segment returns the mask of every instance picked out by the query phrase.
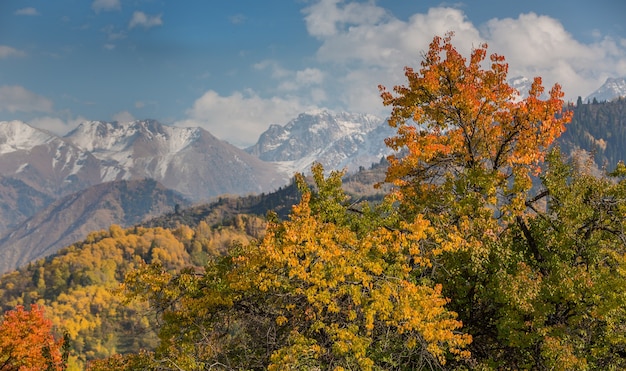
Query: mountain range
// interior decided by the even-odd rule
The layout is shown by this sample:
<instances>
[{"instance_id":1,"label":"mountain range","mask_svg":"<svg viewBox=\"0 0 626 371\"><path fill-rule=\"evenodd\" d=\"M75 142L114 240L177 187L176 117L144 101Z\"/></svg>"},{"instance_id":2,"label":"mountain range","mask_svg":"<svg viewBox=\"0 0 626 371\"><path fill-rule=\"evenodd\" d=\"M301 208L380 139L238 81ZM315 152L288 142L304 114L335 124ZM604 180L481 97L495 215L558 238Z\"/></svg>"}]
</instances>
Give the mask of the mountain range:
<instances>
[{"instance_id":1,"label":"mountain range","mask_svg":"<svg viewBox=\"0 0 626 371\"><path fill-rule=\"evenodd\" d=\"M321 162L326 169L362 170L380 162L390 152L383 140L393 134L384 119L372 115L316 111L301 114L284 125L271 125L259 138L256 144L243 150L218 139L202 128L186 128L167 126L153 120L122 122L86 121L64 136L59 136L18 121L0 122L0 261L0 273L37 258L45 256L84 237L89 231L106 228L113 223L128 226L181 206L207 201L221 195L249 195L272 191L287 184L295 172L307 172L313 162ZM609 100L626 92L626 79L610 79L596 92L599 100ZM511 80L511 84L522 93L528 90L530 80L520 77ZM139 206L127 200L131 194L143 200Z\"/></svg>"},{"instance_id":2,"label":"mountain range","mask_svg":"<svg viewBox=\"0 0 626 371\"><path fill-rule=\"evenodd\" d=\"M83 239L91 232L100 230L114 224L126 226L132 226L152 217L156 217L173 210L173 206L185 207L190 205L189 201L176 192L168 189L151 179L127 181L125 180L101 183L61 198L49 205L18 225L0 239L0 273L16 268L36 259L50 255L62 248Z\"/></svg>"}]
</instances>

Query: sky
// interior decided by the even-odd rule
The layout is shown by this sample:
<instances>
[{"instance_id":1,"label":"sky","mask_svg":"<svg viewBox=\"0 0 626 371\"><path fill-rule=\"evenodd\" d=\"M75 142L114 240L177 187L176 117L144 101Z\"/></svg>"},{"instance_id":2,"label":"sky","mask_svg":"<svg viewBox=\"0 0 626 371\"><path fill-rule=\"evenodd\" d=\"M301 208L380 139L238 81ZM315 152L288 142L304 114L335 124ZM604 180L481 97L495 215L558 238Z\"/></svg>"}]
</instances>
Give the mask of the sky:
<instances>
[{"instance_id":1,"label":"sky","mask_svg":"<svg viewBox=\"0 0 626 371\"><path fill-rule=\"evenodd\" d=\"M475 46L487 42L489 52L504 55L509 65L509 76L541 77L548 88L558 81L563 87L568 101L591 94L610 77L626 77L626 1L620 0L520 0L516 1L482 0L451 2L416 0L345 1L337 0L183 0L0 0L0 120L20 120L61 135L87 120L122 121L153 118L168 125L202 127L217 137L242 148L253 144L271 123L284 125L300 113L323 109L375 114L385 118L390 109L382 105L378 87L404 84L404 66L417 67L434 36L454 31L453 45L467 57Z\"/></svg>"}]
</instances>

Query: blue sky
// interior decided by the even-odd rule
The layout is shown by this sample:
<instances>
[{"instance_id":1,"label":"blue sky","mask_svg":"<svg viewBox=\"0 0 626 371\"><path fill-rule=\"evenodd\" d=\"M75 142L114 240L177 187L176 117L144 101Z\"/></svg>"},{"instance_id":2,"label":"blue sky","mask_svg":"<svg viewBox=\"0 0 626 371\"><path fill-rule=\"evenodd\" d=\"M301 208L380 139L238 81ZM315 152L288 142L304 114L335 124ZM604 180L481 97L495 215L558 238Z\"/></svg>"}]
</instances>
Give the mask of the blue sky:
<instances>
[{"instance_id":1,"label":"blue sky","mask_svg":"<svg viewBox=\"0 0 626 371\"><path fill-rule=\"evenodd\" d=\"M542 76L547 86L559 81L570 100L590 94L609 77L626 77L626 2L622 0L568 1L506 1L484 0L457 2L390 0L368 1L309 0L242 0L220 1L194 0L1 0L0 5L0 120L19 119L63 135L83 120L126 120L150 118L172 125L203 127L218 137L241 147L251 145L271 123L284 124L301 112L323 108L384 115L389 111L379 102L378 83L389 87L403 83L403 66L419 66L420 56L434 36L455 31L454 45L467 55L473 46L487 41L490 51L505 55L510 66L509 76Z\"/></svg>"}]
</instances>

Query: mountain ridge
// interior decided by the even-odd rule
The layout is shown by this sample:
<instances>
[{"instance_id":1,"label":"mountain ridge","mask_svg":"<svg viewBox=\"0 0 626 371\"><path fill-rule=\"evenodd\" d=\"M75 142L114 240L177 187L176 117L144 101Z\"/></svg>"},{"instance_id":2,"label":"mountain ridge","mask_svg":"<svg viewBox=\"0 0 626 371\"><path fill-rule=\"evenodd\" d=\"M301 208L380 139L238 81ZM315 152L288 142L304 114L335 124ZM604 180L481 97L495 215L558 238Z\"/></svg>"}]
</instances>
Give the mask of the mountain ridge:
<instances>
[{"instance_id":1,"label":"mountain ridge","mask_svg":"<svg viewBox=\"0 0 626 371\"><path fill-rule=\"evenodd\" d=\"M108 228L111 224L117 224L125 227L140 223L148 218L155 217L175 209L176 205L187 206L191 203L175 192L150 179L142 180L124 180L102 183L59 199L20 224L0 239L0 274L11 269L15 269L31 261L51 255L60 249L86 237L88 233Z\"/></svg>"},{"instance_id":2,"label":"mountain ridge","mask_svg":"<svg viewBox=\"0 0 626 371\"><path fill-rule=\"evenodd\" d=\"M303 113L283 126L274 124L261 134L256 144L246 148L246 152L259 157L262 160L274 163L286 173L308 173L310 167L313 162L320 162L328 170L345 168L349 171L355 171L361 167L368 167L373 163L379 162L381 158L391 153L384 143L383 138L392 135L393 131L382 118L372 115L322 110L317 112Z\"/></svg>"}]
</instances>

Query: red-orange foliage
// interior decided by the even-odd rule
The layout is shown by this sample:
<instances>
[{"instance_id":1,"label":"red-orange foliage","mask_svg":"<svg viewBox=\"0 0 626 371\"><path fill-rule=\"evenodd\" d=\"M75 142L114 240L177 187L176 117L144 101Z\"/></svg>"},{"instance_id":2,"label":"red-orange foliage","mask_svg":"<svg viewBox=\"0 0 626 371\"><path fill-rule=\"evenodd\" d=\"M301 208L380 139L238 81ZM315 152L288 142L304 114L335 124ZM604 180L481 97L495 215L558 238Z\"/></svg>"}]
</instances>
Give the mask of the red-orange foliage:
<instances>
[{"instance_id":1,"label":"red-orange foliage","mask_svg":"<svg viewBox=\"0 0 626 371\"><path fill-rule=\"evenodd\" d=\"M61 370L65 369L63 355L63 339L56 340L52 333L52 323L44 317L44 310L43 306L32 304L29 312L20 305L13 310L6 312L3 320L0 324L0 371L18 371Z\"/></svg>"},{"instance_id":2,"label":"red-orange foliage","mask_svg":"<svg viewBox=\"0 0 626 371\"><path fill-rule=\"evenodd\" d=\"M395 150L407 150L399 155L389 157L390 164L386 180L402 188L401 195L411 198L433 198L432 189L446 179L463 177L465 172L473 186L483 188L488 197L494 197L495 189L509 189L503 196L512 199L510 209L517 213L524 209L524 195L531 187L530 174L537 173L549 146L565 129L565 124L571 120L571 112L563 112L563 94L560 85L554 84L545 100L539 98L545 92L540 77L535 78L527 97L523 99L507 81L508 66L503 56L495 54L490 55L490 68L484 68L488 45L484 44L472 51L469 61L460 54L451 43L453 34L449 33L444 38L435 37L418 70L408 67L404 69L409 85L393 87L393 93L380 86L384 104L394 107L388 124L397 129L397 135L386 140L388 146ZM487 178L494 181L490 184L484 184Z\"/></svg>"}]
</instances>

